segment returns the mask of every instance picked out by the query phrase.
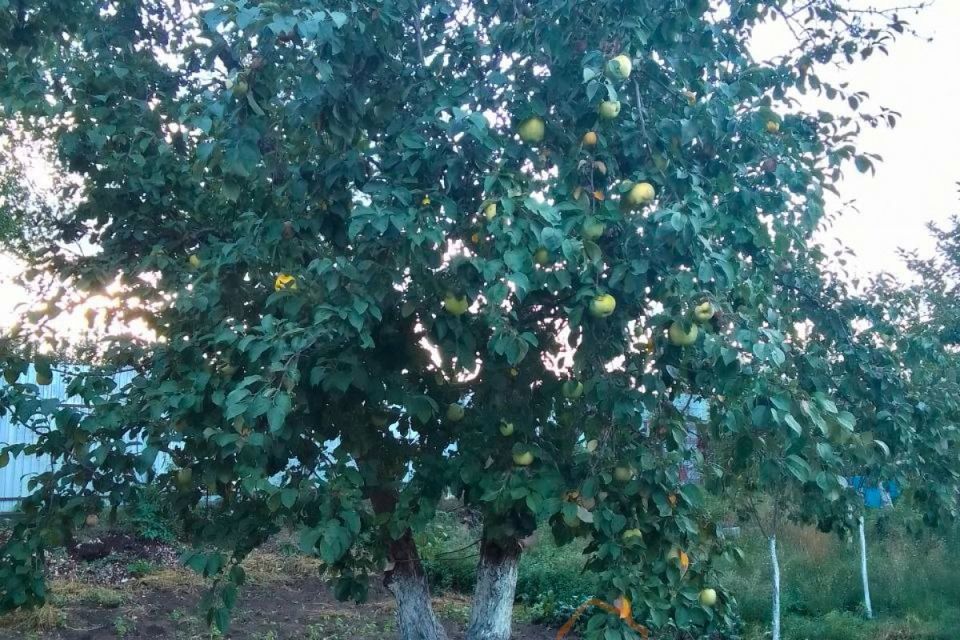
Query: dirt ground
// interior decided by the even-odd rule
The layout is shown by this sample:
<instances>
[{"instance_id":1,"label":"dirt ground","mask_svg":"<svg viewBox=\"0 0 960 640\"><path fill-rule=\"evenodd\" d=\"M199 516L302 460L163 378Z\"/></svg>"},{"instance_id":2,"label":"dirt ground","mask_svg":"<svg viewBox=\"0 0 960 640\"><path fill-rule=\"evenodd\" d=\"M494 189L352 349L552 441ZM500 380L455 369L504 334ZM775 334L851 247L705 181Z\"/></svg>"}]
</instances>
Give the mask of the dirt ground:
<instances>
[{"instance_id":1,"label":"dirt ground","mask_svg":"<svg viewBox=\"0 0 960 640\"><path fill-rule=\"evenodd\" d=\"M80 559L75 551L52 562L51 603L40 610L0 618L0 637L15 640L208 640L222 637L208 628L196 607L205 587L201 579L188 570L176 566L173 555L159 552L155 545L142 547L147 558L138 557L137 545L121 540L108 540L108 555L92 559ZM382 588L372 591L370 601L361 605L337 602L328 586L319 578L316 563L302 556L272 550L257 553L245 563L249 579L240 596L227 639L248 640L376 640L394 637L395 628L391 598ZM467 599L457 596L436 597L434 605L453 639L462 638L469 607ZM557 631L521 622L515 625L516 640L546 640L554 638Z\"/></svg>"}]
</instances>

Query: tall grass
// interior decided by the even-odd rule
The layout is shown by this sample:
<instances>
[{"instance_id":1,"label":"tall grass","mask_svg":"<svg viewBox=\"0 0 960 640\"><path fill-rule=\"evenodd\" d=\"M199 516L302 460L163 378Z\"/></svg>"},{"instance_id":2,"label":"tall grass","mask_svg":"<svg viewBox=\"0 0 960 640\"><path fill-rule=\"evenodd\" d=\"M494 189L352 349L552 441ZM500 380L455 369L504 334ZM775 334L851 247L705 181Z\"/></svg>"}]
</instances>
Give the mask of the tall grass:
<instances>
[{"instance_id":1,"label":"tall grass","mask_svg":"<svg viewBox=\"0 0 960 640\"><path fill-rule=\"evenodd\" d=\"M875 620L864 620L859 569L859 549L854 539L847 540L806 527L787 525L778 536L782 576L783 640L960 640L960 530L912 533L904 524L905 514L893 511L867 519L867 536L871 589ZM573 544L557 549L546 530L521 557L516 598L530 619L556 626L567 619L574 608L594 593L595 580L583 572L582 545ZM435 590L472 591L477 559L478 532L452 513L440 518L419 541L424 563ZM771 590L767 543L756 529L745 527L739 542L745 553L746 563L730 569L723 583L738 601L743 622L743 640L769 639Z\"/></svg>"},{"instance_id":2,"label":"tall grass","mask_svg":"<svg viewBox=\"0 0 960 640\"><path fill-rule=\"evenodd\" d=\"M909 533L904 527L882 523L875 514L867 523L867 536L870 583L875 621L864 621L859 567L859 550L855 542L824 534L808 527L786 526L778 537L782 570L782 595L785 640L960 640L960 535L957 531ZM770 621L770 569L764 541L757 532L748 529L742 543L748 561L731 573L726 583L738 600L748 639L762 639Z\"/></svg>"}]
</instances>

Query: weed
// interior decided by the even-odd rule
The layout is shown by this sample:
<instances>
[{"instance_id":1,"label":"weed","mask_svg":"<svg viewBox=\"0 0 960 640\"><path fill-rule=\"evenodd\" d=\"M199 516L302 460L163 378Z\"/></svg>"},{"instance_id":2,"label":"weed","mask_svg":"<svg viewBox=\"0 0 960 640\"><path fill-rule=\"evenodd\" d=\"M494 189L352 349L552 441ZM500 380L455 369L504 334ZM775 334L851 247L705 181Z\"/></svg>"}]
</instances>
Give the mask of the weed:
<instances>
[{"instance_id":1,"label":"weed","mask_svg":"<svg viewBox=\"0 0 960 640\"><path fill-rule=\"evenodd\" d=\"M139 559L127 564L127 571L133 576L139 578L155 573L159 570L158 566L150 561Z\"/></svg>"},{"instance_id":2,"label":"weed","mask_svg":"<svg viewBox=\"0 0 960 640\"><path fill-rule=\"evenodd\" d=\"M121 616L117 616L113 621L113 625L114 631L118 638L124 638L132 629L131 622Z\"/></svg>"}]
</instances>

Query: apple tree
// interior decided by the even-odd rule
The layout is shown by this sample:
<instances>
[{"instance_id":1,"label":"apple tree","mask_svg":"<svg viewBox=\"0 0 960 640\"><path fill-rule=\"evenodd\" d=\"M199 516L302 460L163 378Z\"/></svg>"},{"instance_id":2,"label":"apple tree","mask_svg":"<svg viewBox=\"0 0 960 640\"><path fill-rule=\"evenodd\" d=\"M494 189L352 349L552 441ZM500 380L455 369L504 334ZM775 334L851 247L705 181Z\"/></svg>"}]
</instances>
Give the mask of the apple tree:
<instances>
[{"instance_id":1,"label":"apple tree","mask_svg":"<svg viewBox=\"0 0 960 640\"><path fill-rule=\"evenodd\" d=\"M587 538L587 568L600 576L604 599L629 604L633 620L655 630L718 630L734 621L733 600L719 588L714 559L730 553L702 509L702 490L679 481L687 424L673 402L684 394L700 395L716 409L717 445L745 443L758 406L787 456L775 468L799 510L820 513L841 488L836 474L816 472L811 451L832 470L822 446L831 431L851 431L850 420L810 378L825 352L795 360L789 331L812 314L784 274L806 273L819 296L824 265L809 239L825 218L824 192L836 189L842 167L870 168L872 160L853 146L859 125L895 115L862 111L863 97L819 78L817 66L882 50L904 24L895 14L863 12L836 2L579 1L478 3L101 0L0 1L0 48L7 63L0 85L0 110L6 126L52 149L57 203L43 219L52 231L32 241L31 276L55 283L40 317L27 317L17 335L41 344L59 341L45 321L82 298L105 294L117 299L110 321L146 327L142 333L103 339L104 368L133 367L139 374L130 386L116 390L100 370L76 376L70 390L85 400L84 410L40 402L33 387L15 382L3 390L3 407L38 434L37 444L7 446L7 455L49 455L57 464L23 505L26 517L3 548L0 581L5 609L43 601L42 558L103 504L128 501L158 455L169 456L175 467L155 481L180 508L196 549L186 563L215 581L209 619L223 628L244 578L242 559L284 525L299 528L303 548L324 560L341 598L364 598L368 576L381 573L395 598L401 638L443 638L412 534L431 519L439 499L450 490L484 517L470 639L508 638L521 541L545 523L559 542ZM782 60L762 64L749 55L750 34L764 22L785 21L806 42ZM634 637L622 617L596 610L585 624L586 637ZM806 90L839 100L836 112L805 112L794 98ZM215 508L197 509L201 496L217 496Z\"/></svg>"}]
</instances>

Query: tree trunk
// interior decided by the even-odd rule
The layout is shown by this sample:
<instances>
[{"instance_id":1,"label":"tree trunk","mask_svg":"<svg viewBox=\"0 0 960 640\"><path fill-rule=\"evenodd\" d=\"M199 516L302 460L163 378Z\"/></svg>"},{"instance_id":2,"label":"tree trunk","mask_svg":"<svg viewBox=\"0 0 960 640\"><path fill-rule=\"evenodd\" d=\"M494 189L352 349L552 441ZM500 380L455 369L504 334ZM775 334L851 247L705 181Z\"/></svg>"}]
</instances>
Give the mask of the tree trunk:
<instances>
[{"instance_id":1,"label":"tree trunk","mask_svg":"<svg viewBox=\"0 0 960 640\"><path fill-rule=\"evenodd\" d=\"M867 561L867 551L865 533L864 518L860 515L859 522L859 537L862 581L865 613L867 619L873 619L872 605L869 586L868 568Z\"/></svg>"},{"instance_id":2,"label":"tree trunk","mask_svg":"<svg viewBox=\"0 0 960 640\"><path fill-rule=\"evenodd\" d=\"M780 585L780 568L777 554L776 537L775 535L768 538L772 569L773 594L772 611L772 640L780 640L781 636L781 625L780 598L781 594Z\"/></svg>"},{"instance_id":3,"label":"tree trunk","mask_svg":"<svg viewBox=\"0 0 960 640\"><path fill-rule=\"evenodd\" d=\"M466 640L509 640L511 633L512 612L516 588L521 547L518 541L511 539L504 541L494 541L485 539L482 544L480 559L477 572L477 580L469 623L466 634Z\"/></svg>"},{"instance_id":4,"label":"tree trunk","mask_svg":"<svg viewBox=\"0 0 960 640\"><path fill-rule=\"evenodd\" d=\"M401 640L447 640L447 634L437 619L432 608L428 583L411 533L407 530L400 539L390 542L390 557L394 565L392 569L386 572L384 582L396 599L396 615L398 630L398 635Z\"/></svg>"},{"instance_id":5,"label":"tree trunk","mask_svg":"<svg viewBox=\"0 0 960 640\"><path fill-rule=\"evenodd\" d=\"M399 640L447 640L447 634L437 618L432 608L428 582L411 532L408 528L399 539L389 541L388 554L392 567L385 572L384 584L396 599L396 616ZM396 503L396 495L388 491L376 490L369 493L375 512L379 514L392 513Z\"/></svg>"}]
</instances>

